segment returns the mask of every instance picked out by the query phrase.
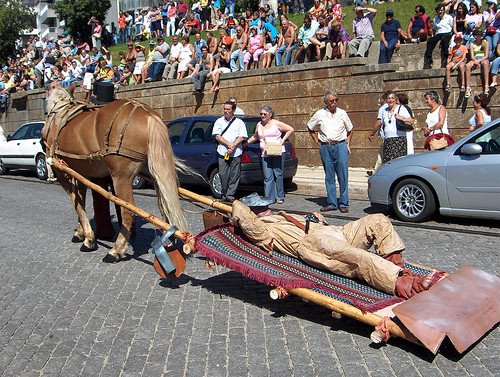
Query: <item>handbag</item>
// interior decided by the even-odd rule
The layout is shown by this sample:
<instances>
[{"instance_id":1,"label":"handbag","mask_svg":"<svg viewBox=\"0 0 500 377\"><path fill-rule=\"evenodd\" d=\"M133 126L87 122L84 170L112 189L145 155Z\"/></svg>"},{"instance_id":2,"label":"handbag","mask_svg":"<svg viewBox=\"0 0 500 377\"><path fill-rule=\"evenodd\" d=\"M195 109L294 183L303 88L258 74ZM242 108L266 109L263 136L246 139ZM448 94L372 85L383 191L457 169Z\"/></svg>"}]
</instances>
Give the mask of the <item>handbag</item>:
<instances>
[{"instance_id":1,"label":"handbag","mask_svg":"<svg viewBox=\"0 0 500 377\"><path fill-rule=\"evenodd\" d=\"M431 150L435 150L442 149L448 147L449 144L447 139L443 133L437 133L439 134L430 135L426 141L426 145L428 145L430 151Z\"/></svg>"},{"instance_id":2,"label":"handbag","mask_svg":"<svg viewBox=\"0 0 500 377\"><path fill-rule=\"evenodd\" d=\"M404 122L406 121L402 120L396 118L396 126L398 130L407 132L409 131L413 131L413 126L406 123ZM400 105L397 112L399 115L399 111L401 107Z\"/></svg>"},{"instance_id":3,"label":"handbag","mask_svg":"<svg viewBox=\"0 0 500 377\"><path fill-rule=\"evenodd\" d=\"M274 157L281 156L282 154L282 148L281 144L273 142L268 141L266 140L264 130L262 126L262 136L265 144L264 148L264 152L267 156Z\"/></svg>"},{"instance_id":4,"label":"handbag","mask_svg":"<svg viewBox=\"0 0 500 377\"><path fill-rule=\"evenodd\" d=\"M488 26L486 29L486 35L491 36L495 35L497 31L497 28L494 26Z\"/></svg>"}]
</instances>

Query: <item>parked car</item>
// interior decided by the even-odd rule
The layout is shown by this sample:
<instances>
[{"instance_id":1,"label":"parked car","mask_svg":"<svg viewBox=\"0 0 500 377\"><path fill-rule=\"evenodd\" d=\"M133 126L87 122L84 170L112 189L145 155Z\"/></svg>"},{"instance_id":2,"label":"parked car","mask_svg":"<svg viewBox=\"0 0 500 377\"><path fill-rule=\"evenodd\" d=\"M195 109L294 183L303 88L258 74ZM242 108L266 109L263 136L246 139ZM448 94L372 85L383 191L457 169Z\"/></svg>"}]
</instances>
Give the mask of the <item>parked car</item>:
<instances>
[{"instance_id":1,"label":"parked car","mask_svg":"<svg viewBox=\"0 0 500 377\"><path fill-rule=\"evenodd\" d=\"M426 221L438 210L442 215L491 219L500 219L500 118L481 127L443 150L438 150L402 157L391 161L379 168L368 181L368 193L372 206L380 206L391 207L399 218L405 221L414 222Z\"/></svg>"},{"instance_id":2,"label":"parked car","mask_svg":"<svg viewBox=\"0 0 500 377\"><path fill-rule=\"evenodd\" d=\"M34 122L25 124L18 128L13 135L7 136L7 142L0 143L0 174L7 174L10 169L26 169L35 171L39 179L45 180L48 176L45 155L41 143L41 132L44 122Z\"/></svg>"},{"instance_id":3,"label":"parked car","mask_svg":"<svg viewBox=\"0 0 500 377\"><path fill-rule=\"evenodd\" d=\"M219 117L215 116L195 116L176 119L167 124L171 143L174 154L201 176L178 174L181 184L204 184L209 186L214 197L220 198L222 194L221 180L219 175L215 140L212 134L213 125ZM261 152L259 144L255 143L247 146L242 155L240 187L262 185L264 179L261 160ZM298 160L295 156L293 144L286 140L285 144L286 154L284 174L284 186L290 185L297 170ZM253 135L256 126L261 118L244 116L240 117L246 125L249 136ZM142 178L137 177L134 182L134 188L140 187L144 182Z\"/></svg>"}]
</instances>

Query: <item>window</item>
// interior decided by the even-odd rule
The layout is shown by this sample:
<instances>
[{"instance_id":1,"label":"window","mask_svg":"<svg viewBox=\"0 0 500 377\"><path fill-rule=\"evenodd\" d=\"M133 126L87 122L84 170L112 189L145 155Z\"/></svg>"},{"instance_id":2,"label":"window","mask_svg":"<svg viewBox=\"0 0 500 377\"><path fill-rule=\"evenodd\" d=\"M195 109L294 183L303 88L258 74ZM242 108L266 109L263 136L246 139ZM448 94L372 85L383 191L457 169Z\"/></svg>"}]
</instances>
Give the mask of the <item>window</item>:
<instances>
[{"instance_id":1,"label":"window","mask_svg":"<svg viewBox=\"0 0 500 377\"><path fill-rule=\"evenodd\" d=\"M497 124L496 126L485 131L479 134L476 138L471 140L471 142L479 144L482 148L482 154L500 154L500 124Z\"/></svg>"},{"instance_id":2,"label":"window","mask_svg":"<svg viewBox=\"0 0 500 377\"><path fill-rule=\"evenodd\" d=\"M181 138L185 128L186 127L188 122L186 121L182 121L171 124L168 128L170 140L172 146L175 146L180 144Z\"/></svg>"},{"instance_id":3,"label":"window","mask_svg":"<svg viewBox=\"0 0 500 377\"><path fill-rule=\"evenodd\" d=\"M214 139L210 137L213 125L213 122L209 121L197 121L192 124L190 129L186 138L186 143L193 144L201 144L206 143Z\"/></svg>"}]
</instances>

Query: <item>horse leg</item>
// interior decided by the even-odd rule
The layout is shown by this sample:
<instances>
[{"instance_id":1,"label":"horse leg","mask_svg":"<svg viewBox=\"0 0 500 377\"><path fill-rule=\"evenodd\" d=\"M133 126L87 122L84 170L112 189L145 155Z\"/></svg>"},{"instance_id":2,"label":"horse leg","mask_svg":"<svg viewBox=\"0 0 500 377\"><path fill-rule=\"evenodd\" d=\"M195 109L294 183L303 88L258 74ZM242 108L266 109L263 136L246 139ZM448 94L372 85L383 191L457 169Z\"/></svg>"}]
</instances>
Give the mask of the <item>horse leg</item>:
<instances>
[{"instance_id":1,"label":"horse leg","mask_svg":"<svg viewBox=\"0 0 500 377\"><path fill-rule=\"evenodd\" d=\"M108 239L113 238L115 234L115 230L112 224L111 219L110 211L109 200L97 192L92 190L93 203L94 211L94 220L96 224L96 238L104 239ZM110 181L110 177L105 177L103 178L95 178L91 180L100 186L107 191Z\"/></svg>"},{"instance_id":2,"label":"horse leg","mask_svg":"<svg viewBox=\"0 0 500 377\"><path fill-rule=\"evenodd\" d=\"M84 242L80 249L82 251L93 251L97 249L93 232L85 212L85 196L87 188L85 185L81 184L77 185L74 180L69 178L61 171L54 168L54 172L60 184L69 196L78 215L78 222L77 227L72 239L72 242Z\"/></svg>"},{"instance_id":3,"label":"horse leg","mask_svg":"<svg viewBox=\"0 0 500 377\"><path fill-rule=\"evenodd\" d=\"M133 213L123 207L120 208L122 220L119 234L113 247L103 259L104 262L111 263L117 262L124 257L132 225L135 218ZM132 176L132 178L126 175L124 176L115 176L113 178L113 184L116 196L126 201L131 204L134 204L132 188L132 179L135 175Z\"/></svg>"}]
</instances>

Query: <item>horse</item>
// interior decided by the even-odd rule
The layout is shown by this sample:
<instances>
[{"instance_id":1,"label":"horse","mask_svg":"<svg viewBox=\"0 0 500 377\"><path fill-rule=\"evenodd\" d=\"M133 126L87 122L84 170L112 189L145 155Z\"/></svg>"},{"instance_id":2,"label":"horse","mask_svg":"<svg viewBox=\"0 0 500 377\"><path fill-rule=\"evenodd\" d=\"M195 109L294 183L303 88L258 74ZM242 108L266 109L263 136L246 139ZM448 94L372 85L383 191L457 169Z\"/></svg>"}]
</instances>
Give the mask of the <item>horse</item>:
<instances>
[{"instance_id":1,"label":"horse","mask_svg":"<svg viewBox=\"0 0 500 377\"><path fill-rule=\"evenodd\" d=\"M100 107L74 100L72 96L74 88L67 90L53 85L47 101L48 116L41 134L46 144L48 161L57 159L91 181L111 177L116 196L134 205L132 186L133 179L147 163L156 190L160 212L165 220L182 231L187 231L187 224L183 215L178 194L178 179L175 170L190 171L183 163L173 155L167 127L157 112L148 106L134 100L117 100ZM80 251L93 251L97 249L95 236L85 211L85 200L87 187L66 174L54 164L53 169L60 184L70 197L78 216L78 223L73 238L73 242L83 242ZM114 245L102 260L108 263L117 262L124 257L134 218L131 212L121 207L121 222L120 231Z\"/></svg>"}]
</instances>

